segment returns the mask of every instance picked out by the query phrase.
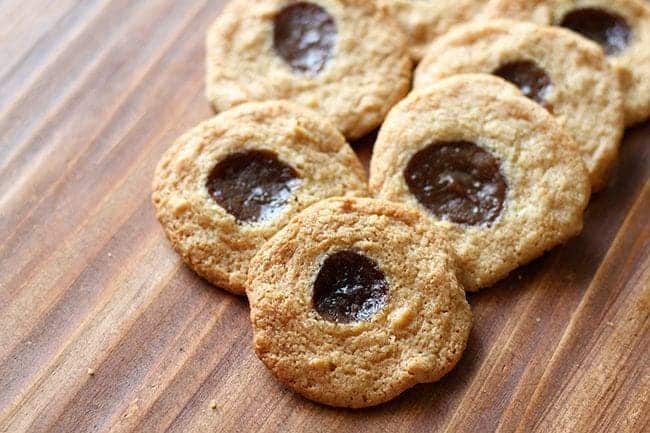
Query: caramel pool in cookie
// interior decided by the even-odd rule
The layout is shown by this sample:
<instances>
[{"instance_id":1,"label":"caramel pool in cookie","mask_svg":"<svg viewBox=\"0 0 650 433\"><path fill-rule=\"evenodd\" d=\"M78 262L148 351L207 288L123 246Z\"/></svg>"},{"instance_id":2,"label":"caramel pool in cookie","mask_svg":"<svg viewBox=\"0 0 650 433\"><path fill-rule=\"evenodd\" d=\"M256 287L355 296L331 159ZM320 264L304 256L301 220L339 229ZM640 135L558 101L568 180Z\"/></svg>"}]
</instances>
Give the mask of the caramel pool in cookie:
<instances>
[{"instance_id":1,"label":"caramel pool in cookie","mask_svg":"<svg viewBox=\"0 0 650 433\"><path fill-rule=\"evenodd\" d=\"M454 261L449 253L448 233L444 227L432 223L418 210L398 203L362 198L332 198L317 203L299 214L265 244L251 262L247 287L254 336L253 345L256 354L276 378L295 391L312 400L333 406L358 408L376 405L389 400L418 383L434 382L451 370L463 354L471 325L471 312L455 273Z\"/></svg>"},{"instance_id":2,"label":"caramel pool in cookie","mask_svg":"<svg viewBox=\"0 0 650 433\"><path fill-rule=\"evenodd\" d=\"M313 294L313 306L320 316L334 322L345 323L369 319L386 304L388 296L388 285L385 276L374 261L363 255L353 251L344 250L335 253L327 257L323 263L314 283Z\"/></svg>"},{"instance_id":3,"label":"caramel pool in cookie","mask_svg":"<svg viewBox=\"0 0 650 433\"><path fill-rule=\"evenodd\" d=\"M564 15L558 24L562 27L569 29L599 44L603 49L607 55L615 55L626 49L629 44L631 37L631 30L625 19L621 16L613 12L602 9L594 8L579 8L571 11Z\"/></svg>"},{"instance_id":4,"label":"caramel pool in cookie","mask_svg":"<svg viewBox=\"0 0 650 433\"><path fill-rule=\"evenodd\" d=\"M413 92L390 112L379 133L371 162L370 189L376 198L398 201L421 209L432 223L441 224L449 230L452 248L457 259L460 280L467 291L474 291L490 285L504 277L513 270L580 232L583 216L590 194L590 187L586 170L571 138L547 110L523 95L517 88L500 78L485 74L462 74L441 80Z\"/></svg>"},{"instance_id":5,"label":"caramel pool in cookie","mask_svg":"<svg viewBox=\"0 0 650 433\"><path fill-rule=\"evenodd\" d=\"M528 60L520 60L505 63L501 65L491 73L494 75L500 77L516 85L525 96L548 108L546 104L547 99L553 88L553 84L546 71L537 65L534 61Z\"/></svg>"},{"instance_id":6,"label":"caramel pool in cookie","mask_svg":"<svg viewBox=\"0 0 650 433\"><path fill-rule=\"evenodd\" d=\"M404 171L404 177L411 193L416 196L419 202L439 218L466 224L489 224L501 214L507 186L500 172L500 163L494 156L472 143L460 141L456 142L433 143L413 155Z\"/></svg>"},{"instance_id":7,"label":"caramel pool in cookie","mask_svg":"<svg viewBox=\"0 0 650 433\"><path fill-rule=\"evenodd\" d=\"M295 169L279 160L275 153L265 150L251 150L230 155L215 165L208 177L206 185L211 196L218 204L240 221L256 222L269 220L281 211L290 199L293 192L301 183L299 176Z\"/></svg>"},{"instance_id":8,"label":"caramel pool in cookie","mask_svg":"<svg viewBox=\"0 0 650 433\"><path fill-rule=\"evenodd\" d=\"M332 16L323 8L316 4L305 2L300 2L284 7L276 16L274 22L274 38L273 43L276 51L291 68L295 71L311 75L316 75L323 70L327 63L333 55L337 33L336 25Z\"/></svg>"},{"instance_id":9,"label":"caramel pool in cookie","mask_svg":"<svg viewBox=\"0 0 650 433\"><path fill-rule=\"evenodd\" d=\"M247 103L202 123L178 139L162 158L156 170L152 197L158 217L174 248L191 268L212 283L236 294L243 294L249 262L265 241L304 208L320 200L333 196L366 194L365 171L342 135L325 119L310 111L287 102Z\"/></svg>"}]
</instances>

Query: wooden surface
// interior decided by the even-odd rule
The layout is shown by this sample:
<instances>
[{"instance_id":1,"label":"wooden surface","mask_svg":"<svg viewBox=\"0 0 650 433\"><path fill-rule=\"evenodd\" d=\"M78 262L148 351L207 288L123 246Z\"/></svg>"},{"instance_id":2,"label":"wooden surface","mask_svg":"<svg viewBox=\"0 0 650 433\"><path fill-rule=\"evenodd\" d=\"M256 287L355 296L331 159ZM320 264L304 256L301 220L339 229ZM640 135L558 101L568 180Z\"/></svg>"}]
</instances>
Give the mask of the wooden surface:
<instances>
[{"instance_id":1,"label":"wooden surface","mask_svg":"<svg viewBox=\"0 0 650 433\"><path fill-rule=\"evenodd\" d=\"M476 320L464 358L455 370L438 384L417 386L393 402L365 411L336 410L311 403L278 386L252 353L246 302L206 284L180 263L155 220L149 198L152 173L158 158L177 135L212 113L203 97L204 31L223 5L221 1L134 0L0 0L0 235L0 432L253 432L257 431L354 432L650 432L650 185L650 127L647 123L627 132L615 178L589 205L584 234L522 269L497 286L469 297Z\"/></svg>"}]
</instances>

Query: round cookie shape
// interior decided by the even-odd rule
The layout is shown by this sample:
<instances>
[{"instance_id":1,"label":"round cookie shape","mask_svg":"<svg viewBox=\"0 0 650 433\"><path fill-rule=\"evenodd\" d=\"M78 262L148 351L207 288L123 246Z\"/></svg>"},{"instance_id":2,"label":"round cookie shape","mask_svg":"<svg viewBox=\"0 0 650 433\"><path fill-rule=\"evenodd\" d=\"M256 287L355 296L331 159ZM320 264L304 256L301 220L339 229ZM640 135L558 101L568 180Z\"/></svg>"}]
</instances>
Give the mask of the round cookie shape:
<instances>
[{"instance_id":1,"label":"round cookie shape","mask_svg":"<svg viewBox=\"0 0 650 433\"><path fill-rule=\"evenodd\" d=\"M245 102L279 99L288 100L309 108L330 119L343 134L350 139L358 138L375 129L383 120L388 110L410 90L412 66L408 51L406 38L386 11L374 3L363 0L313 0L308 2L288 0L232 0L225 8L208 32L207 43L207 82L206 95L218 112Z\"/></svg>"},{"instance_id":2,"label":"round cookie shape","mask_svg":"<svg viewBox=\"0 0 650 433\"><path fill-rule=\"evenodd\" d=\"M610 67L601 50L597 45L567 30L529 23L504 20L496 20L468 24L457 27L435 42L417 68L414 87L420 89L451 75L466 73L484 73L498 76L516 85L524 94L551 112L573 137L589 172L593 190L598 190L605 185L617 156L624 128L623 100L617 76Z\"/></svg>"},{"instance_id":3,"label":"round cookie shape","mask_svg":"<svg viewBox=\"0 0 650 433\"><path fill-rule=\"evenodd\" d=\"M419 61L425 53L428 45L438 37L444 34L456 25L475 19L479 16L488 0L378 0L397 21L404 32L408 37L411 55L414 60Z\"/></svg>"},{"instance_id":4,"label":"round cookie shape","mask_svg":"<svg viewBox=\"0 0 650 433\"><path fill-rule=\"evenodd\" d=\"M452 247L457 257L460 280L467 291L475 291L494 283L519 266L537 257L549 249L564 242L581 231L583 216L590 194L588 174L571 138L547 111L520 93L517 88L500 78L485 74L462 74L441 80L429 86L414 91L390 112L379 133L370 166L370 190L377 198L402 202L420 208L431 221L443 225L449 230ZM460 142L467 143L454 164L432 164L429 170L431 182L426 186L435 193L436 205L466 215L476 214L476 218L460 219L433 211L409 186L409 165L421 162L422 152Z\"/></svg>"},{"instance_id":5,"label":"round cookie shape","mask_svg":"<svg viewBox=\"0 0 650 433\"><path fill-rule=\"evenodd\" d=\"M471 312L455 273L445 229L429 222L419 210L401 204L365 198L333 198L318 203L299 214L264 246L251 262L247 294L249 299L254 336L253 345L256 354L275 376L293 390L312 400L333 406L358 408L376 405L389 400L418 383L436 381L452 369L464 350L471 326Z\"/></svg>"},{"instance_id":6,"label":"round cookie shape","mask_svg":"<svg viewBox=\"0 0 650 433\"><path fill-rule=\"evenodd\" d=\"M191 268L212 283L236 294L244 294L246 277L250 260L266 240L287 224L291 217L317 201L334 196L367 196L364 170L356 156L343 137L330 122L307 109L282 100L244 104L201 123L179 138L163 156L156 169L152 197L157 216L174 248Z\"/></svg>"},{"instance_id":7,"label":"round cookie shape","mask_svg":"<svg viewBox=\"0 0 650 433\"><path fill-rule=\"evenodd\" d=\"M492 0L486 5L484 16L491 18L508 18L523 21L531 21L537 24L563 27L575 32L599 45L605 54L608 61L619 77L623 97L626 125L630 125L646 120L650 115L650 38L650 4L643 0Z\"/></svg>"}]
</instances>

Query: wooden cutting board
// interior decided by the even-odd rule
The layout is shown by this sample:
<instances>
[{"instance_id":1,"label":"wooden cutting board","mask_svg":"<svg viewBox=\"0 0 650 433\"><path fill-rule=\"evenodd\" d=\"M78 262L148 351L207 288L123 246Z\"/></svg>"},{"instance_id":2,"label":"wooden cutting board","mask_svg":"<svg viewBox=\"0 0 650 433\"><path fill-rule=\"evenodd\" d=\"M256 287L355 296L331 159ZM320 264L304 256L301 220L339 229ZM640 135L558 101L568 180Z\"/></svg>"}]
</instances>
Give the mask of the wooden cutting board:
<instances>
[{"instance_id":1,"label":"wooden cutting board","mask_svg":"<svg viewBox=\"0 0 650 433\"><path fill-rule=\"evenodd\" d=\"M338 410L307 402L276 383L252 353L246 301L209 286L180 263L155 219L149 200L151 175L158 158L175 137L212 113L203 96L204 32L222 7L223 1L131 0L0 0L0 297L0 431L7 432L299 432L601 432L650 432L650 122L627 131L617 169L610 186L593 198L582 235L527 266L494 287L469 297L476 319L465 356L454 371L437 384L419 385L391 403L367 410ZM370 147L359 149L367 162Z\"/></svg>"}]
</instances>

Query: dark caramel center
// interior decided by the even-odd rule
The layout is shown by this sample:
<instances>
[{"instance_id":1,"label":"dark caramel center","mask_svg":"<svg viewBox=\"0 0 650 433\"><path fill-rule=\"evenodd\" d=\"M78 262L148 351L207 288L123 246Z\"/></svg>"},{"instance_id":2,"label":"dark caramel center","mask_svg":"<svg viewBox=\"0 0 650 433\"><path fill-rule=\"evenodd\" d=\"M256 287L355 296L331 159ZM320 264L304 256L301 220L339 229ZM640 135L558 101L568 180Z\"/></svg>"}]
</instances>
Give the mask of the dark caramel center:
<instances>
[{"instance_id":1,"label":"dark caramel center","mask_svg":"<svg viewBox=\"0 0 650 433\"><path fill-rule=\"evenodd\" d=\"M473 143L462 141L454 142L434 143L414 154L410 160L404 172L405 179L410 191L422 205L439 218L446 219L457 223L473 225L492 223L501 213L506 193L507 185L500 171L500 161L492 155Z\"/></svg>"},{"instance_id":2,"label":"dark caramel center","mask_svg":"<svg viewBox=\"0 0 650 433\"><path fill-rule=\"evenodd\" d=\"M619 15L602 9L594 8L583 8L574 10L566 14L560 22L560 26L570 29L592 40L601 45L607 55L614 55L619 53L627 47L631 36L631 30L625 19Z\"/></svg>"},{"instance_id":3,"label":"dark caramel center","mask_svg":"<svg viewBox=\"0 0 650 433\"><path fill-rule=\"evenodd\" d=\"M340 251L327 257L320 270L314 283L313 294L313 305L316 311L325 319L339 323L347 323L368 320L386 304L388 297L388 284L383 273L377 266L375 262L364 255L351 251Z\"/></svg>"},{"instance_id":4,"label":"dark caramel center","mask_svg":"<svg viewBox=\"0 0 650 433\"><path fill-rule=\"evenodd\" d=\"M312 3L300 2L287 6L276 15L274 25L274 48L279 55L294 71L313 76L322 71L328 61L332 56L337 34L336 25L331 15L322 7Z\"/></svg>"},{"instance_id":5,"label":"dark caramel center","mask_svg":"<svg viewBox=\"0 0 650 433\"><path fill-rule=\"evenodd\" d=\"M290 198L293 191L300 183L297 172L291 167L279 160L275 153L264 150L253 150L230 155L216 165L211 172L207 181L207 188L210 195L217 203L240 221L247 222L258 222L270 219L282 210Z\"/></svg>"},{"instance_id":6,"label":"dark caramel center","mask_svg":"<svg viewBox=\"0 0 650 433\"><path fill-rule=\"evenodd\" d=\"M512 83L518 87L524 95L542 105L545 105L546 99L552 89L552 82L544 70L531 61L524 60L506 63L495 70L493 74L502 78Z\"/></svg>"}]
</instances>

